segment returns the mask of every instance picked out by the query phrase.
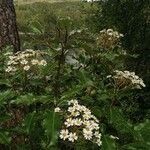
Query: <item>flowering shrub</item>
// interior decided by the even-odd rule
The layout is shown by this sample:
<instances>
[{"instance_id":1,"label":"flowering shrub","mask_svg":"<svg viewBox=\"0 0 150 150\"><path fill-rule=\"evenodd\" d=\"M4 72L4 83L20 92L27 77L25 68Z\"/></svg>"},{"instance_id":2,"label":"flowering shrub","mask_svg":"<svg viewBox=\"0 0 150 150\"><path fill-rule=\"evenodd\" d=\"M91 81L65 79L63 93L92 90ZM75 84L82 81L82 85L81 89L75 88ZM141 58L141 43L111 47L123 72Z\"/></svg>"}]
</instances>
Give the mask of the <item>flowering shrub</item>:
<instances>
[{"instance_id":1,"label":"flowering shrub","mask_svg":"<svg viewBox=\"0 0 150 150\"><path fill-rule=\"evenodd\" d=\"M97 43L100 48L108 50L106 49L112 49L116 47L119 43L120 42L120 38L123 37L123 34L117 33L119 32L112 30L114 29L105 29L101 30L99 35L97 39Z\"/></svg>"},{"instance_id":2,"label":"flowering shrub","mask_svg":"<svg viewBox=\"0 0 150 150\"><path fill-rule=\"evenodd\" d=\"M114 70L115 74L116 75L111 76L113 75L106 76L109 78L112 77L114 80L116 85L120 88L124 88L129 87L134 88L141 89L141 88L146 86L141 78L138 77L140 76L135 75L135 72L123 71L116 70L115 72Z\"/></svg>"},{"instance_id":3,"label":"flowering shrub","mask_svg":"<svg viewBox=\"0 0 150 150\"><path fill-rule=\"evenodd\" d=\"M44 53L43 53L39 51L35 51L30 49L26 49L28 50L18 52L14 54L9 54L11 55L7 54L9 55L9 59L7 63L7 67L5 71L9 73L14 73L19 70L20 71L27 71L32 70L30 69L38 66L43 66L47 65L47 63L42 57Z\"/></svg>"},{"instance_id":4,"label":"flowering shrub","mask_svg":"<svg viewBox=\"0 0 150 150\"><path fill-rule=\"evenodd\" d=\"M102 144L101 138L101 134L99 131L99 122L97 118L93 115L92 115L90 110L84 106L79 104L77 100L72 100L68 102L68 108L65 117L66 118L64 122L63 128L60 132L60 138L64 140L69 140L70 142L74 142L80 138L83 140L83 138L87 140L89 140L95 143L99 146ZM56 112L60 111L59 108L56 108L55 111Z\"/></svg>"},{"instance_id":5,"label":"flowering shrub","mask_svg":"<svg viewBox=\"0 0 150 150\"><path fill-rule=\"evenodd\" d=\"M97 39L97 34L92 33L87 29L72 29L74 24L70 18L63 19L58 18L52 22L53 26L48 28L52 30L48 34L46 29L41 33L43 26L41 30L34 28L33 35L41 35L37 39L37 45L32 45L44 48L46 52L30 50L21 51L14 54L10 53L1 52L0 61L2 62L0 65L0 89L2 89L0 93L0 149L47 149L54 150L65 149L69 150L76 149L94 150L101 149L105 150L128 149L139 149L137 143L140 143L140 149L149 149L148 132L150 123L148 119L138 121L141 114L137 114L142 106L137 102L141 99L140 94L144 89L145 85L143 80L133 72L118 70L125 70L124 63L124 57L134 57L126 53L123 55L124 49L121 48L120 39L123 35L118 32L111 29L105 29L100 32ZM76 100L74 98L80 99L80 103ZM137 88L142 88L138 92Z\"/></svg>"}]
</instances>

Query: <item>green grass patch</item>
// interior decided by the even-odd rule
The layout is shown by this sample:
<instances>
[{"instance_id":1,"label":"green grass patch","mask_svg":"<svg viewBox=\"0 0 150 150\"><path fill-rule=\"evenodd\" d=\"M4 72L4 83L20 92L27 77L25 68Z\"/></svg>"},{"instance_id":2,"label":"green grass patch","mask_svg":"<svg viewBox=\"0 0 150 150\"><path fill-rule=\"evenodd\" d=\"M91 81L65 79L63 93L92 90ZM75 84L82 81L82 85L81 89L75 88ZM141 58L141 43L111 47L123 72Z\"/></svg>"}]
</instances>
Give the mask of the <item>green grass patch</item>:
<instances>
[{"instance_id":1,"label":"green grass patch","mask_svg":"<svg viewBox=\"0 0 150 150\"><path fill-rule=\"evenodd\" d=\"M20 5L23 4L29 4L37 2L47 2L51 3L64 2L72 2L81 1L79 0L15 0L15 3Z\"/></svg>"},{"instance_id":2,"label":"green grass patch","mask_svg":"<svg viewBox=\"0 0 150 150\"><path fill-rule=\"evenodd\" d=\"M17 22L18 22L20 32L28 29L30 24L31 24L34 22L40 22L44 27L44 24L50 23L49 20L53 17L69 17L75 21L73 22L75 22L81 25L84 22L85 18L87 15L85 11L85 5L90 5L80 2L75 1L70 2L59 2L55 3L41 2L32 3L23 5L16 5Z\"/></svg>"}]
</instances>

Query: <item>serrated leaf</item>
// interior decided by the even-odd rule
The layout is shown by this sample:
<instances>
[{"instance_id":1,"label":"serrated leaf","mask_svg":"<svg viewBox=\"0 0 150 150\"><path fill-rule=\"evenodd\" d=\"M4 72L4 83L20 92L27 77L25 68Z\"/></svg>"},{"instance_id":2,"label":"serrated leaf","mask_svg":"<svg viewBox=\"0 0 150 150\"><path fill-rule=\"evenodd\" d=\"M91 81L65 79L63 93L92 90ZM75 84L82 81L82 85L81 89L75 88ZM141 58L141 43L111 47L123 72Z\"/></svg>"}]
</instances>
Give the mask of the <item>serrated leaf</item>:
<instances>
[{"instance_id":1,"label":"serrated leaf","mask_svg":"<svg viewBox=\"0 0 150 150\"><path fill-rule=\"evenodd\" d=\"M33 113L28 114L25 119L23 123L23 130L26 132L24 133L30 134L31 132L34 127L35 119L36 112L31 112Z\"/></svg>"},{"instance_id":2,"label":"serrated leaf","mask_svg":"<svg viewBox=\"0 0 150 150\"><path fill-rule=\"evenodd\" d=\"M27 93L29 94L19 96L16 100L11 101L11 103L19 104L30 105L34 103L38 103L39 102L44 104L48 102L52 99L50 95L46 95L38 96L31 94L33 93Z\"/></svg>"},{"instance_id":3,"label":"serrated leaf","mask_svg":"<svg viewBox=\"0 0 150 150\"><path fill-rule=\"evenodd\" d=\"M11 101L11 103L22 104L30 105L30 104L34 103L35 99L34 95L30 93L27 93L29 94L19 96L16 100Z\"/></svg>"},{"instance_id":4,"label":"serrated leaf","mask_svg":"<svg viewBox=\"0 0 150 150\"><path fill-rule=\"evenodd\" d=\"M55 145L56 145L58 138L58 132L60 125L60 119L57 113L49 111L47 112L46 112L44 121L43 122L43 126L45 129L45 133L47 136L48 142L47 140L48 144L47 142L48 146L47 147L49 148Z\"/></svg>"}]
</instances>

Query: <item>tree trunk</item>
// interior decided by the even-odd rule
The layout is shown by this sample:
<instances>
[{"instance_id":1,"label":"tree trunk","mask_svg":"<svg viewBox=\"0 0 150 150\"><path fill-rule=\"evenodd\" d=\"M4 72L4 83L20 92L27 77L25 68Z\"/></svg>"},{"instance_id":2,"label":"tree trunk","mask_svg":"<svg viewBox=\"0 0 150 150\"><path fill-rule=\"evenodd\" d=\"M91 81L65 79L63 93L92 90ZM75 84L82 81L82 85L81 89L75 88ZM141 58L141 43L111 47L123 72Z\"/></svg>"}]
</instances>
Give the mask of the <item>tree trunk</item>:
<instances>
[{"instance_id":1,"label":"tree trunk","mask_svg":"<svg viewBox=\"0 0 150 150\"><path fill-rule=\"evenodd\" d=\"M0 49L1 49L7 45L8 44L13 46L14 50L14 52L19 51L20 49L20 42L17 28L16 21L16 16L14 7L13 0L0 0Z\"/></svg>"}]
</instances>

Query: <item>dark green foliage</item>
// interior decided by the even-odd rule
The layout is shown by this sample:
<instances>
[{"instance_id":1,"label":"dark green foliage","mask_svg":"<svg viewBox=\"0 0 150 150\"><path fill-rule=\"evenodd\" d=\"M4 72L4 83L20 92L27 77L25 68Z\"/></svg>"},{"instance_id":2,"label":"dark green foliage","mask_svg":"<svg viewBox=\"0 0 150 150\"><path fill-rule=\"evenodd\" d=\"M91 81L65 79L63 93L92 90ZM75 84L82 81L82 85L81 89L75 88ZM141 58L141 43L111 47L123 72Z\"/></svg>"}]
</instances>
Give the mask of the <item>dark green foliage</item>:
<instances>
[{"instance_id":1,"label":"dark green foliage","mask_svg":"<svg viewBox=\"0 0 150 150\"><path fill-rule=\"evenodd\" d=\"M94 12L93 23L97 25L95 29L96 30L98 31L99 29L108 28L116 28L122 33L125 35L124 40L122 41L124 49L126 49L128 53L137 55L137 57L127 57L125 63L126 68L129 70L133 70L138 74L143 77L144 80L147 86L143 92L139 94L137 93L133 93L133 97L135 101L136 102L132 105L139 105L136 107L139 107L132 116L133 117L139 120L150 114L149 113L148 108L150 107L149 102L149 93L150 79L149 81L150 74L150 70L149 66L150 62L150 48L149 50L150 44L149 40L150 38L150 22L149 18L150 14L150 1L144 0L109 0L105 1L100 1L99 4L99 10ZM140 117L135 117L138 115Z\"/></svg>"},{"instance_id":2,"label":"dark green foliage","mask_svg":"<svg viewBox=\"0 0 150 150\"><path fill-rule=\"evenodd\" d=\"M43 57L47 62L47 66L38 69L27 73L16 72L13 76L5 72L8 56L3 55L12 49L8 48L1 52L0 61L0 91L0 149L37 150L100 150L149 150L150 144L149 137L150 128L148 98L150 93L143 89L132 89L128 88L118 89L112 79L107 78L108 75L113 74L113 70L125 70L127 64L125 60L131 59L140 61L139 57L143 57L145 53L140 54L135 50L142 49L144 53L148 44L147 39L142 41L140 32L148 36L148 31L143 33L144 27L142 25L145 20L143 10L147 10L146 1L137 2L133 1L125 1L109 0L97 6L97 3L92 4L75 2L71 3L57 3L53 4L45 3L39 3L16 6L18 23L22 42L22 49L29 48L38 49L48 54ZM64 141L59 138L60 130L64 121L65 113L55 113L54 110L57 107L67 108L67 102L72 99L78 99L79 103L89 108L92 112L100 121L100 131L102 134L102 146L98 147L97 145L82 138L74 143L68 141ZM124 33L126 37L122 39L123 45L108 50L100 48L97 43L97 39L99 32L103 28L115 28ZM94 20L90 20L87 25L87 18L92 18L100 17L94 22L95 26L91 29ZM131 71L135 70L133 64L130 62ZM128 53L123 54L125 48L129 48ZM99 9L99 15L94 13ZM140 31L134 28L135 24ZM134 17L133 16L137 10L139 10ZM119 138L112 138L112 135Z\"/></svg>"}]
</instances>

